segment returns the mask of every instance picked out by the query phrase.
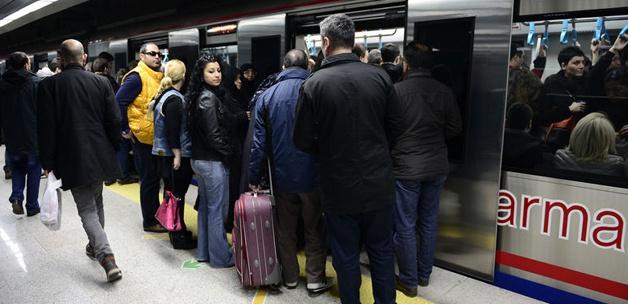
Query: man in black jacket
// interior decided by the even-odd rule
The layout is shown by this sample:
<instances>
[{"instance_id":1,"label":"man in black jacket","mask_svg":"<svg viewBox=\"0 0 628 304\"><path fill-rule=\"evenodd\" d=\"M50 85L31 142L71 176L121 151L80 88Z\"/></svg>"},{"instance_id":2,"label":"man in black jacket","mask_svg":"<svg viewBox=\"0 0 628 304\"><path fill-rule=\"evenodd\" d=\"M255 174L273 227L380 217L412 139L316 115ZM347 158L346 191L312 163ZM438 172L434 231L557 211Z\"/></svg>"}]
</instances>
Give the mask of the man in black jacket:
<instances>
[{"instance_id":1,"label":"man in black jacket","mask_svg":"<svg viewBox=\"0 0 628 304\"><path fill-rule=\"evenodd\" d=\"M401 80L403 73L403 69L400 63L400 52L399 48L395 45L391 43L387 43L384 47L381 48L381 55L383 62L381 66L386 72L390 77L394 84Z\"/></svg>"},{"instance_id":2,"label":"man in black jacket","mask_svg":"<svg viewBox=\"0 0 628 304\"><path fill-rule=\"evenodd\" d=\"M8 159L12 172L12 192L9 199L11 203L14 214L24 214L22 203L24 199L24 189L26 185L27 195L26 212L28 216L33 216L39 213L38 195L40 182L41 170L37 149L36 99L37 87L40 79L30 71L30 62L26 54L22 52L15 52L10 55L7 61L9 71L3 74L0 80L0 101L2 116L2 127L4 131Z\"/></svg>"},{"instance_id":3,"label":"man in black jacket","mask_svg":"<svg viewBox=\"0 0 628 304\"><path fill-rule=\"evenodd\" d=\"M48 172L53 172L56 177L62 180L62 189L71 191L89 241L85 252L91 259L97 259L105 270L109 282L121 279L121 272L117 266L104 229L104 216L102 190L104 180L114 178L119 174L119 166L115 154L118 145L121 116L111 87L106 79L88 72L82 69L87 57L80 42L76 40L66 40L61 45L59 53L62 69L61 73L44 79L38 89L38 127L39 149L43 168Z\"/></svg>"},{"instance_id":4,"label":"man in black jacket","mask_svg":"<svg viewBox=\"0 0 628 304\"><path fill-rule=\"evenodd\" d=\"M449 170L446 140L458 135L462 128L460 113L453 93L447 86L432 78L431 73L433 58L431 47L418 42L410 42L404 49L405 65L408 70L406 79L396 84L395 88L404 112L402 117L403 125L407 127L395 143L392 152L396 185L395 222L394 243L399 269L398 289L408 296L417 296L417 285L427 286L432 269L436 236L440 193ZM419 251L417 255L417 221L418 219Z\"/></svg>"},{"instance_id":5,"label":"man in black jacket","mask_svg":"<svg viewBox=\"0 0 628 304\"><path fill-rule=\"evenodd\" d=\"M293 139L297 148L319 156L321 193L334 267L337 271L341 302L347 304L359 303L360 272L359 257L362 242L366 245L369 257L375 303L388 304L395 302L394 270L394 258L392 242L394 187L394 181L389 147L394 141L400 129L396 120L399 114L398 102L392 82L384 70L361 62L352 52L355 28L353 21L343 14L335 14L324 19L320 24L324 60L321 67L304 83L298 102Z\"/></svg>"}]
</instances>

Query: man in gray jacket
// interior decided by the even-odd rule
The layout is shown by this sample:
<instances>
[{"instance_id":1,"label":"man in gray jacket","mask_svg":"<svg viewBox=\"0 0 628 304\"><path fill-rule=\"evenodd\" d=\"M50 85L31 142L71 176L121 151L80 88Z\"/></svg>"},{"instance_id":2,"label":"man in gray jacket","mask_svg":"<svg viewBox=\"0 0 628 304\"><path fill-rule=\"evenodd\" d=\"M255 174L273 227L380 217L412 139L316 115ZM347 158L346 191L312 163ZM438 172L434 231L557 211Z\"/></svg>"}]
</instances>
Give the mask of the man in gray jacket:
<instances>
[{"instance_id":1,"label":"man in gray jacket","mask_svg":"<svg viewBox=\"0 0 628 304\"><path fill-rule=\"evenodd\" d=\"M419 42L410 42L404 49L405 67L408 71L406 79L396 84L395 88L403 111L402 125L406 127L401 136L397 138L392 150L394 173L396 179L395 226L393 240L399 268L398 289L408 296L413 297L417 295L417 285L428 286L433 262L436 235L440 193L448 173L447 140L459 134L462 128L459 110L453 94L449 88L431 77L431 68L433 64L432 48ZM419 252L417 258L416 232L417 218L419 222Z\"/></svg>"}]
</instances>

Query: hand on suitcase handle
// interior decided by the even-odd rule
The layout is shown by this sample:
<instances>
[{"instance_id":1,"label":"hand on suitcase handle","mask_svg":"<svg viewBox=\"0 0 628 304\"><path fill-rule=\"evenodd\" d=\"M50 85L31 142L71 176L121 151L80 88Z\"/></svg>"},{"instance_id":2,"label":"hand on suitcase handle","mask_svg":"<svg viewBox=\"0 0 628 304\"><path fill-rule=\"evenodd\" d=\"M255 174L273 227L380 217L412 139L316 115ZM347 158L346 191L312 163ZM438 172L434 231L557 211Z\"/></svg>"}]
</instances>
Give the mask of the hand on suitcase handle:
<instances>
[{"instance_id":1,"label":"hand on suitcase handle","mask_svg":"<svg viewBox=\"0 0 628 304\"><path fill-rule=\"evenodd\" d=\"M260 192L260 188L259 185L255 185L249 184L249 188L253 191L254 195L257 195L258 192Z\"/></svg>"}]
</instances>

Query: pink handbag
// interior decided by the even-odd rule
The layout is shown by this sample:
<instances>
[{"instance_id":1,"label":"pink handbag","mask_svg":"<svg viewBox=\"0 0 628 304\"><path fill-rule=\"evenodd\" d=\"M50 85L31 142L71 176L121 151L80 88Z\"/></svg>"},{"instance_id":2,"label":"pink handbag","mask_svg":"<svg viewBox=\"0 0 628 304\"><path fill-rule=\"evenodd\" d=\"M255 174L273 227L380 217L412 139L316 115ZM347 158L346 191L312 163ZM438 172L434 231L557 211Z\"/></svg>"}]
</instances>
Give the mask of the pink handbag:
<instances>
[{"instance_id":1,"label":"pink handbag","mask_svg":"<svg viewBox=\"0 0 628 304\"><path fill-rule=\"evenodd\" d=\"M179 201L181 200L174 196L173 192L167 191L164 200L156 212L155 217L164 228L169 231L177 231L181 230L181 221L179 217Z\"/></svg>"}]
</instances>

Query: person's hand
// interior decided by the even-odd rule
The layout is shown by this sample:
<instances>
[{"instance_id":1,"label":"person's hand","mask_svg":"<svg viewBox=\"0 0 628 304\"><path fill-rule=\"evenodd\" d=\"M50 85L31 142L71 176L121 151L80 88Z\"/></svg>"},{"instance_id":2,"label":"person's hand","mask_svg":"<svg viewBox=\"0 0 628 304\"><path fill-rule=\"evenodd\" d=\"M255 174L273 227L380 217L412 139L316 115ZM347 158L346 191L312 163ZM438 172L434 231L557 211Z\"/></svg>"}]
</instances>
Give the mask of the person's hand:
<instances>
[{"instance_id":1,"label":"person's hand","mask_svg":"<svg viewBox=\"0 0 628 304\"><path fill-rule=\"evenodd\" d=\"M581 112L585 110L586 104L585 102L573 102L569 107L569 109L572 113Z\"/></svg>"},{"instance_id":2,"label":"person's hand","mask_svg":"<svg viewBox=\"0 0 628 304\"><path fill-rule=\"evenodd\" d=\"M131 139L133 136L133 134L130 130L126 132L123 131L121 134L122 137L126 139Z\"/></svg>"},{"instance_id":3,"label":"person's hand","mask_svg":"<svg viewBox=\"0 0 628 304\"><path fill-rule=\"evenodd\" d=\"M601 42L594 38L591 40L590 49L592 54L597 54L600 48Z\"/></svg>"},{"instance_id":4,"label":"person's hand","mask_svg":"<svg viewBox=\"0 0 628 304\"><path fill-rule=\"evenodd\" d=\"M251 112L249 111L247 111L245 112L248 120L250 121L251 119Z\"/></svg>"},{"instance_id":5,"label":"person's hand","mask_svg":"<svg viewBox=\"0 0 628 304\"><path fill-rule=\"evenodd\" d=\"M541 57L542 58L546 57L546 50L545 46L539 44L540 46L539 48L537 57Z\"/></svg>"},{"instance_id":6,"label":"person's hand","mask_svg":"<svg viewBox=\"0 0 628 304\"><path fill-rule=\"evenodd\" d=\"M624 125L620 130L619 132L619 136L622 137L628 137L628 125Z\"/></svg>"},{"instance_id":7,"label":"person's hand","mask_svg":"<svg viewBox=\"0 0 628 304\"><path fill-rule=\"evenodd\" d=\"M179 169L181 165L181 157L179 156L175 156L173 160L173 169L175 170L179 170Z\"/></svg>"},{"instance_id":8,"label":"person's hand","mask_svg":"<svg viewBox=\"0 0 628 304\"><path fill-rule=\"evenodd\" d=\"M627 33L623 35L623 40L622 37L618 37L615 41L613 45L610 49L609 51L615 54L619 54L628 44L628 33Z\"/></svg>"},{"instance_id":9,"label":"person's hand","mask_svg":"<svg viewBox=\"0 0 628 304\"><path fill-rule=\"evenodd\" d=\"M255 185L249 184L249 188L255 193L256 193L260 191L260 189L259 185Z\"/></svg>"}]
</instances>

